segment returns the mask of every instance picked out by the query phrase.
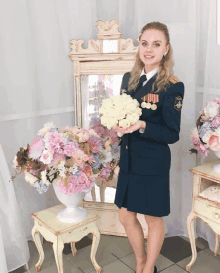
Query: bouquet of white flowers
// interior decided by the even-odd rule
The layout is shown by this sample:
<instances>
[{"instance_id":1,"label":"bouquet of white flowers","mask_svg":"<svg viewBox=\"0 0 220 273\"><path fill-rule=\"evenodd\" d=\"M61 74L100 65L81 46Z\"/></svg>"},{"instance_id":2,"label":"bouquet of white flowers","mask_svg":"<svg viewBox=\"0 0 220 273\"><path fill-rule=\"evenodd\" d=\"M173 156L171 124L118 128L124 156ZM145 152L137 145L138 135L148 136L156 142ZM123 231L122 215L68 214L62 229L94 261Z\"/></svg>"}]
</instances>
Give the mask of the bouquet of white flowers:
<instances>
[{"instance_id":1,"label":"bouquet of white flowers","mask_svg":"<svg viewBox=\"0 0 220 273\"><path fill-rule=\"evenodd\" d=\"M130 95L123 93L125 94L115 96L111 96L111 97L103 100L102 103L100 110L99 108L99 113L102 114L101 119L101 124L105 126L110 130L111 129L115 126L118 125L123 128L127 128L136 123L139 119L142 113L142 109L139 106L139 102L135 99L130 96Z\"/></svg>"}]
</instances>

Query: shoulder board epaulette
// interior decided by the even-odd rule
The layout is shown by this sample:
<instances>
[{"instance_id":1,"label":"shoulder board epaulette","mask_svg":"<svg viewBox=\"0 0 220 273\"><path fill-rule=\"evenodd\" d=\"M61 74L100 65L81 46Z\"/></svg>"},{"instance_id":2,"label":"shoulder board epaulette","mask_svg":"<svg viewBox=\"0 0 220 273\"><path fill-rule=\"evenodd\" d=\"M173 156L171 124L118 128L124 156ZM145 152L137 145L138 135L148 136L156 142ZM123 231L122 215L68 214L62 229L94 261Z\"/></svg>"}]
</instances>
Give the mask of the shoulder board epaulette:
<instances>
[{"instance_id":1,"label":"shoulder board epaulette","mask_svg":"<svg viewBox=\"0 0 220 273\"><path fill-rule=\"evenodd\" d=\"M180 81L176 76L172 75L171 74L168 78L168 80L174 84L178 82L180 82Z\"/></svg>"}]
</instances>

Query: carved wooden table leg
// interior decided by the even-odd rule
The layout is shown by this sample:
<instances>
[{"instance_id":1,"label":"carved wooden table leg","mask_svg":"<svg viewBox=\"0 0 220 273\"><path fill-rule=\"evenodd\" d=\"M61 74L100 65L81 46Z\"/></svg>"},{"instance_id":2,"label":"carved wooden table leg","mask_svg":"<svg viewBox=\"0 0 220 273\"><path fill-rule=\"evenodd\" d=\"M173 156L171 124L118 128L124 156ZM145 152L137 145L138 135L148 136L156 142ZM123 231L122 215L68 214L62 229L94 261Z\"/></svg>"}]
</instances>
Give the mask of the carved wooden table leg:
<instances>
[{"instance_id":1,"label":"carved wooden table leg","mask_svg":"<svg viewBox=\"0 0 220 273\"><path fill-rule=\"evenodd\" d=\"M101 202L103 202L104 204L105 200L105 192L107 185L106 183L102 182L100 186L100 198Z\"/></svg>"},{"instance_id":2,"label":"carved wooden table leg","mask_svg":"<svg viewBox=\"0 0 220 273\"><path fill-rule=\"evenodd\" d=\"M62 273L64 272L63 269L63 260L62 253L64 248L64 244L62 240L58 237L57 237L55 241L53 243L53 248L56 262L58 271L58 273Z\"/></svg>"},{"instance_id":3,"label":"carved wooden table leg","mask_svg":"<svg viewBox=\"0 0 220 273\"><path fill-rule=\"evenodd\" d=\"M92 200L95 201L96 201L95 187L96 186L92 187L91 192Z\"/></svg>"},{"instance_id":4,"label":"carved wooden table leg","mask_svg":"<svg viewBox=\"0 0 220 273\"><path fill-rule=\"evenodd\" d=\"M218 255L219 245L219 236L216 232L215 243L214 256L217 256Z\"/></svg>"},{"instance_id":5,"label":"carved wooden table leg","mask_svg":"<svg viewBox=\"0 0 220 273\"><path fill-rule=\"evenodd\" d=\"M41 242L40 235L37 229L36 225L34 225L34 227L32 229L32 236L34 240L34 241L39 253L39 259L36 265L35 266L37 272L40 272L42 263L43 263L44 257L44 252Z\"/></svg>"},{"instance_id":6,"label":"carved wooden table leg","mask_svg":"<svg viewBox=\"0 0 220 273\"><path fill-rule=\"evenodd\" d=\"M92 244L90 257L94 267L95 267L97 273L100 273L101 272L101 268L97 263L95 257L97 250L100 240L100 233L96 225L93 222L93 230L92 228L91 232L93 236L93 239Z\"/></svg>"},{"instance_id":7,"label":"carved wooden table leg","mask_svg":"<svg viewBox=\"0 0 220 273\"><path fill-rule=\"evenodd\" d=\"M195 240L194 225L194 221L197 216L196 215L192 210L187 218L187 227L189 235L190 242L192 251L192 258L190 262L186 267L186 270L189 272L192 265L195 261L197 257L196 247Z\"/></svg>"},{"instance_id":8,"label":"carved wooden table leg","mask_svg":"<svg viewBox=\"0 0 220 273\"><path fill-rule=\"evenodd\" d=\"M76 255L77 250L75 246L75 242L71 242L70 245L71 243L71 249L73 256L77 256Z\"/></svg>"}]
</instances>

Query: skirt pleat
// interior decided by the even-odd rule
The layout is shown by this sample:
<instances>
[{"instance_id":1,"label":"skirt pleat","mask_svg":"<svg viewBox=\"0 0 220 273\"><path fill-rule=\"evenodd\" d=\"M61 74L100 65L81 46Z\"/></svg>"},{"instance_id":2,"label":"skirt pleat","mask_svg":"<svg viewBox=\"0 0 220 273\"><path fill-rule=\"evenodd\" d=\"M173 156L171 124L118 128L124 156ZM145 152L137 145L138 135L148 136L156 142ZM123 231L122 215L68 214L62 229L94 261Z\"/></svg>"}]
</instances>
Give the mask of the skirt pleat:
<instances>
[{"instance_id":1,"label":"skirt pleat","mask_svg":"<svg viewBox=\"0 0 220 273\"><path fill-rule=\"evenodd\" d=\"M125 172L120 169L118 179L118 181L114 203L120 208L123 207L127 208L127 210L142 214L149 215L157 217L161 217L166 216L170 214L170 197L169 174L169 169L165 174L161 175L156 175L152 176L148 175L140 175L129 172Z\"/></svg>"}]
</instances>

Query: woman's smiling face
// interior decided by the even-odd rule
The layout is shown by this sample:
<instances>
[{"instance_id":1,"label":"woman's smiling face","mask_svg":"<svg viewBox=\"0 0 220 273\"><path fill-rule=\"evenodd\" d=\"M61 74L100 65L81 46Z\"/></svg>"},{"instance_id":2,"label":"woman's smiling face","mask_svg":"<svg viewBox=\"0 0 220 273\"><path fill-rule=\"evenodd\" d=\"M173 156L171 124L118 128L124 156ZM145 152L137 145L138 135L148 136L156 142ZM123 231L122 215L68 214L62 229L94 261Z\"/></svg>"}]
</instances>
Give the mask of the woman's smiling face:
<instances>
[{"instance_id":1,"label":"woman's smiling face","mask_svg":"<svg viewBox=\"0 0 220 273\"><path fill-rule=\"evenodd\" d=\"M166 45L166 40L163 32L159 30L153 29L147 29L149 30L145 30L141 37L139 44L139 54L140 58L145 65L145 73L147 73L158 67L159 67L162 58L164 54L166 55L169 49L169 45Z\"/></svg>"}]
</instances>

